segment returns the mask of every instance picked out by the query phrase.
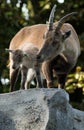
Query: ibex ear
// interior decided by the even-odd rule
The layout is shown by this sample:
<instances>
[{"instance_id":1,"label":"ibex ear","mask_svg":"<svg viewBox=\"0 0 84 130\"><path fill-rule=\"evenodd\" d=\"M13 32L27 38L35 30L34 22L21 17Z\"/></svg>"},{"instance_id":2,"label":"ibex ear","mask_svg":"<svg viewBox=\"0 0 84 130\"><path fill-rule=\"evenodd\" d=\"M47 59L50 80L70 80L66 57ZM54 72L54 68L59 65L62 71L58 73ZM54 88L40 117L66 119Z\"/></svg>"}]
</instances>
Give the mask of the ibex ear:
<instances>
[{"instance_id":1,"label":"ibex ear","mask_svg":"<svg viewBox=\"0 0 84 130\"><path fill-rule=\"evenodd\" d=\"M71 34L71 30L68 31L62 34L63 40L63 41L68 38Z\"/></svg>"},{"instance_id":2,"label":"ibex ear","mask_svg":"<svg viewBox=\"0 0 84 130\"><path fill-rule=\"evenodd\" d=\"M10 52L13 53L14 51L10 49L5 48L7 49L5 49L6 52Z\"/></svg>"}]
</instances>

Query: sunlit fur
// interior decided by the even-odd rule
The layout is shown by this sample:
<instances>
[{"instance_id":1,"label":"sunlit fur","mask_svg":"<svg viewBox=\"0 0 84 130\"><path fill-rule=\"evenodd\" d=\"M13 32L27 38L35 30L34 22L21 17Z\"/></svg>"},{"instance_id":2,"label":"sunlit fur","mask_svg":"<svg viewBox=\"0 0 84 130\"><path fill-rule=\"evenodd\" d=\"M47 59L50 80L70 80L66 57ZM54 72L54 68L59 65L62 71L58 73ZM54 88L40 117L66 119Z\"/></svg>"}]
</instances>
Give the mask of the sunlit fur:
<instances>
[{"instance_id":1,"label":"sunlit fur","mask_svg":"<svg viewBox=\"0 0 84 130\"><path fill-rule=\"evenodd\" d=\"M63 40L60 34L60 38L59 39L57 33L54 37L54 31L57 25L57 21L54 25L53 30L50 32L48 32L46 24L39 24L22 28L13 38L10 43L9 49L11 49L15 50L19 48L19 47L25 43L29 43L30 42L39 49L39 53L41 57L40 62L42 59L42 61L45 60L45 62L43 66L43 71L47 82L47 86L49 87L53 87L53 70L54 72L58 78L59 79L58 82L60 85L58 85L64 88L65 82L65 80L62 81L61 79L66 78L67 75L70 71L75 65L77 61L78 57L80 53L80 45L78 37L74 29L71 25L67 23L63 24L60 30L61 34L66 34L64 33L70 30L71 32L71 34L66 40L62 41ZM53 39L56 35L56 39L60 40L59 44L62 45L59 48L59 49L58 53L55 49L55 53L53 53L53 48L58 48L58 47L51 47L53 43L54 46ZM12 68L12 64L11 53L10 56L10 78L14 79L14 76ZM46 60L47 58L51 59L47 61ZM59 73L62 73L60 77L59 74ZM49 33L49 34L44 35L46 34L44 33ZM48 47L49 49L51 51L48 51ZM59 51L60 52L59 55L58 54ZM45 57L44 57L43 55L45 55ZM42 57L42 55L43 56L43 60ZM49 42L46 41L48 40ZM63 84L61 83L64 82ZM48 38L47 36L48 35Z\"/></svg>"}]
</instances>

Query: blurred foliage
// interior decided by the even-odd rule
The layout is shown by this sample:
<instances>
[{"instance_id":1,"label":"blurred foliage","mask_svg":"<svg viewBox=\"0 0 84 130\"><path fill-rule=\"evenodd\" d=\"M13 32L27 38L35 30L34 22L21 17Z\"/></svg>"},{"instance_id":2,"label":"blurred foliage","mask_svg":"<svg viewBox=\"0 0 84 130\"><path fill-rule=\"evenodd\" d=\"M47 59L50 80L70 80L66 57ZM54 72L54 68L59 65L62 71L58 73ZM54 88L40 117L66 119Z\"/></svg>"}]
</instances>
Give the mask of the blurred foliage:
<instances>
[{"instance_id":1,"label":"blurred foliage","mask_svg":"<svg viewBox=\"0 0 84 130\"><path fill-rule=\"evenodd\" d=\"M71 18L69 18L67 22L71 23L73 25L77 32L80 40L81 48L82 51L77 63L77 66L80 66L81 69L80 72L75 71L76 67L74 69L72 72L73 73L69 75L66 84L66 90L71 92L76 90L76 88L84 88L84 30L83 26L84 20L84 0L79 0L81 1L75 0L64 0L63 4L59 2L59 0L19 0L0 0L0 78L5 78L3 79L9 78L9 72L7 67L8 61L8 55L9 54L5 53L5 48L8 48L11 40L14 35L23 27L27 25L29 26L29 25L41 23L47 23L45 22L49 20L48 19L51 9L52 8L54 4L56 4L55 21L60 19L60 17L61 17L68 13L76 11L79 13ZM1 81L0 79L0 93L4 92L8 92L9 83L7 86L4 82L4 86ZM28 14L27 15L25 18L26 12L22 11L24 6L26 11L27 9ZM76 76L78 73L79 77L77 79Z\"/></svg>"},{"instance_id":2,"label":"blurred foliage","mask_svg":"<svg viewBox=\"0 0 84 130\"><path fill-rule=\"evenodd\" d=\"M69 74L67 79L66 86L66 90L71 91L69 92L73 92L76 88L82 88L83 94L84 92L84 72L83 72L81 67L79 66L76 67L76 72L72 73L74 74Z\"/></svg>"},{"instance_id":3,"label":"blurred foliage","mask_svg":"<svg viewBox=\"0 0 84 130\"><path fill-rule=\"evenodd\" d=\"M73 106L73 107L84 111L84 70L83 72L82 67L78 66L77 65L75 72L71 74L68 75L67 80L65 87L66 91L69 93L70 97L70 102Z\"/></svg>"}]
</instances>

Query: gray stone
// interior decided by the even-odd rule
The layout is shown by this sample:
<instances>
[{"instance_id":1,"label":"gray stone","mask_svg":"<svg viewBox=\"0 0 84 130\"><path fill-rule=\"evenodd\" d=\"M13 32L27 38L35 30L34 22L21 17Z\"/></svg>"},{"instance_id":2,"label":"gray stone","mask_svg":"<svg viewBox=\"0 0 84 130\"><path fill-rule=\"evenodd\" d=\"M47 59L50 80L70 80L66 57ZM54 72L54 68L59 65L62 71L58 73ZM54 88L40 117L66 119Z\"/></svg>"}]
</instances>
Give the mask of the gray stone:
<instances>
[{"instance_id":1,"label":"gray stone","mask_svg":"<svg viewBox=\"0 0 84 130\"><path fill-rule=\"evenodd\" d=\"M10 93L2 94L0 94L0 130L84 130L84 112L74 109L69 103L69 95L64 90L60 89L56 89L52 88L53 89L49 89L45 88L47 89L34 89L22 90Z\"/></svg>"}]
</instances>

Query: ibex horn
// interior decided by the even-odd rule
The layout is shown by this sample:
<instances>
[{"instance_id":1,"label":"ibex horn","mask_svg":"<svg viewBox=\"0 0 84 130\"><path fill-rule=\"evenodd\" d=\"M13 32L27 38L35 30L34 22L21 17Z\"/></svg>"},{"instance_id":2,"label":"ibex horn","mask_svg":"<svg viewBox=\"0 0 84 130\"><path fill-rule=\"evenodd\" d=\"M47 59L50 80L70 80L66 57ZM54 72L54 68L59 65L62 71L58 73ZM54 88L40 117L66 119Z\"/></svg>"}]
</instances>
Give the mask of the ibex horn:
<instances>
[{"instance_id":1,"label":"ibex horn","mask_svg":"<svg viewBox=\"0 0 84 130\"><path fill-rule=\"evenodd\" d=\"M73 12L71 13L70 13L61 18L58 22L58 24L56 28L56 31L60 30L60 29L65 21L66 21L68 17L73 15L77 14L77 12Z\"/></svg>"},{"instance_id":2,"label":"ibex horn","mask_svg":"<svg viewBox=\"0 0 84 130\"><path fill-rule=\"evenodd\" d=\"M52 30L53 28L53 23L54 15L56 7L56 5L54 5L51 11L49 18L49 20L48 25L49 23L48 28L48 30Z\"/></svg>"}]
</instances>

